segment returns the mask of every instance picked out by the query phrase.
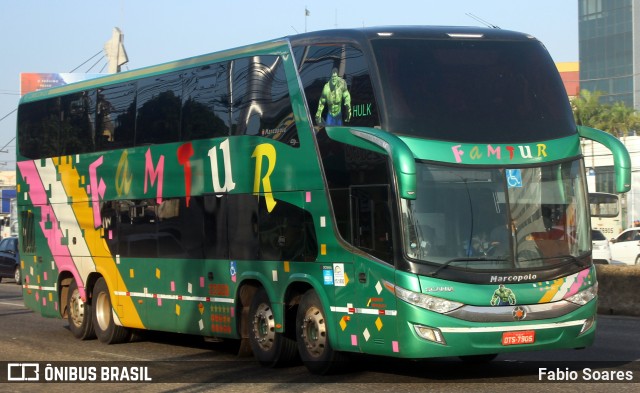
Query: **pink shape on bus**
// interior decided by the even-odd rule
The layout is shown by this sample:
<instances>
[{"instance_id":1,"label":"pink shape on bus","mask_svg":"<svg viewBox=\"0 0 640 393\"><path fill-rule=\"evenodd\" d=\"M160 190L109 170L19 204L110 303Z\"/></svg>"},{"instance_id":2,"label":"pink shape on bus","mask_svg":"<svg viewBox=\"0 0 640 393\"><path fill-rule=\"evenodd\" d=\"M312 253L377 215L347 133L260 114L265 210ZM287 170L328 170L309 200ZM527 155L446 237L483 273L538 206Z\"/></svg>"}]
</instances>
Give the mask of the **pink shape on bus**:
<instances>
[{"instance_id":1,"label":"pink shape on bus","mask_svg":"<svg viewBox=\"0 0 640 393\"><path fill-rule=\"evenodd\" d=\"M94 220L94 228L99 228L102 224L100 212L100 198L103 198L106 190L106 187L103 179L101 177L98 181L97 174L97 167L103 164L103 158L102 156L89 165L90 185L89 189L90 191Z\"/></svg>"},{"instance_id":2,"label":"pink shape on bus","mask_svg":"<svg viewBox=\"0 0 640 393\"><path fill-rule=\"evenodd\" d=\"M18 166L22 176L25 180L29 187L29 196L35 209L40 207L41 213L41 220L40 225L52 254L56 266L59 272L68 271L72 273L78 285L78 289L82 298L86 300L86 293L83 282L80 277L69 250L67 246L62 245L63 234L59 227L59 222L52 208L48 203L47 194L43 183L33 161L28 161L24 162L19 162ZM46 228L49 221L50 229Z\"/></svg>"},{"instance_id":3,"label":"pink shape on bus","mask_svg":"<svg viewBox=\"0 0 640 393\"><path fill-rule=\"evenodd\" d=\"M151 149L148 149L145 155L145 162L144 185L144 192L146 195L148 186L147 186L149 179L152 187L157 181L157 185L156 200L158 204L162 204L163 186L164 164L164 155L161 155L158 161L158 165L154 168L153 163L153 157L152 159Z\"/></svg>"},{"instance_id":4,"label":"pink shape on bus","mask_svg":"<svg viewBox=\"0 0 640 393\"><path fill-rule=\"evenodd\" d=\"M585 280L588 276L590 272L590 269L586 269L576 274L578 275L577 276L575 280L575 281L571 286L568 291L564 296L564 298L566 298L574 295L580 291L584 284Z\"/></svg>"}]
</instances>

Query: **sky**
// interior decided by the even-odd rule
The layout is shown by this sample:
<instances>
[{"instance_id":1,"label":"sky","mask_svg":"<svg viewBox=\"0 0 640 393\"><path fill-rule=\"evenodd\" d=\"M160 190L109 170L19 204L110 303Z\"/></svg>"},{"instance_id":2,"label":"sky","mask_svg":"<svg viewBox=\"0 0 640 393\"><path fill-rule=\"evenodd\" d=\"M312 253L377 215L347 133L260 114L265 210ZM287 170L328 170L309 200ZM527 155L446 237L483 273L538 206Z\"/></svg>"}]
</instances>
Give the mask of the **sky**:
<instances>
[{"instance_id":1,"label":"sky","mask_svg":"<svg viewBox=\"0 0 640 393\"><path fill-rule=\"evenodd\" d=\"M114 26L120 28L124 35L124 45L130 61L122 69L129 70L305 32L336 28L350 28L397 25L483 26L479 19L504 29L529 33L543 42L556 62L578 61L578 5L576 0L400 0L390 1L368 0L272 0L268 2L241 0L55 0L0 0L0 138L0 170L12 170L15 166L15 144L16 110L19 100L20 72L66 73L76 69L81 73L107 72L106 59L101 59L103 46L111 37Z\"/></svg>"}]
</instances>

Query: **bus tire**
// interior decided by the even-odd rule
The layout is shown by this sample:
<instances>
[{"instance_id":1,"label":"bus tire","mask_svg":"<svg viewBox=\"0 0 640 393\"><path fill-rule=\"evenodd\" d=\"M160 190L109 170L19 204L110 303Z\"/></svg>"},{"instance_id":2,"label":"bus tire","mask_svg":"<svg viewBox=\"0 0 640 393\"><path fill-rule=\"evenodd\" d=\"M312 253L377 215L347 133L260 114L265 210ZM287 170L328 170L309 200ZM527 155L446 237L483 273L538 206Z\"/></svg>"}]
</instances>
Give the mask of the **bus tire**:
<instances>
[{"instance_id":1,"label":"bus tire","mask_svg":"<svg viewBox=\"0 0 640 393\"><path fill-rule=\"evenodd\" d=\"M303 296L299 305L296 320L296 332L298 349L302 361L310 372L316 374L329 374L335 371L339 362L343 359L343 355L333 349L329 341L328 328L326 321L326 315L317 293L313 290L308 290Z\"/></svg>"},{"instance_id":2,"label":"bus tire","mask_svg":"<svg viewBox=\"0 0 640 393\"><path fill-rule=\"evenodd\" d=\"M110 299L109 290L105 280L101 277L96 281L93 291L93 296L92 300L93 304L93 323L95 332L98 339L105 344L113 344L125 342L129 339L129 330L114 323L113 316L112 303Z\"/></svg>"},{"instance_id":3,"label":"bus tire","mask_svg":"<svg viewBox=\"0 0 640 393\"><path fill-rule=\"evenodd\" d=\"M69 286L69 292L67 308L67 318L70 330L75 337L82 340L92 339L96 337L93 327L93 321L91 304L82 300L76 281L74 279Z\"/></svg>"},{"instance_id":4,"label":"bus tire","mask_svg":"<svg viewBox=\"0 0 640 393\"><path fill-rule=\"evenodd\" d=\"M249 311L249 341L255 358L262 366L271 367L278 367L287 365L295 359L297 349L295 340L285 336L283 333L276 332L275 320L271 303L264 288L260 288L253 297Z\"/></svg>"}]
</instances>

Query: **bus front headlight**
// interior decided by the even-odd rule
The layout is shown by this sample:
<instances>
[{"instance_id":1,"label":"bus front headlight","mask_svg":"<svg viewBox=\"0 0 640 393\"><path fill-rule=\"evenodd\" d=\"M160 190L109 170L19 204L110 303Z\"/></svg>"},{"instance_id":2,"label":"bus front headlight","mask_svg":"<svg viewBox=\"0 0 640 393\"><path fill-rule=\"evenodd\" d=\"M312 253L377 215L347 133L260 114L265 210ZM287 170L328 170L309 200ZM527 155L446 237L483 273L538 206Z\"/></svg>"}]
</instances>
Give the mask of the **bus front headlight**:
<instances>
[{"instance_id":1,"label":"bus front headlight","mask_svg":"<svg viewBox=\"0 0 640 393\"><path fill-rule=\"evenodd\" d=\"M396 286L395 287L395 292L397 297L402 300L413 305L432 311L443 314L451 311L463 306L463 304L461 303L441 298L415 292Z\"/></svg>"},{"instance_id":2,"label":"bus front headlight","mask_svg":"<svg viewBox=\"0 0 640 393\"><path fill-rule=\"evenodd\" d=\"M566 300L571 302L582 306L586 304L597 296L597 282L596 284L565 299Z\"/></svg>"}]
</instances>

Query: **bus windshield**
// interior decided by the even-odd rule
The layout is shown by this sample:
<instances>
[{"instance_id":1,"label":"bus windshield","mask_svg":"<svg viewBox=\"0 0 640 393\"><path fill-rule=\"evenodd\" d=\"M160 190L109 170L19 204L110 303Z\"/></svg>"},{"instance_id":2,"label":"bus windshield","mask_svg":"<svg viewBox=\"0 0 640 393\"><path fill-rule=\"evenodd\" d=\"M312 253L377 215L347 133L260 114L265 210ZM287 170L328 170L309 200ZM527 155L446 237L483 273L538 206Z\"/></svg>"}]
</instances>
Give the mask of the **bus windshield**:
<instances>
[{"instance_id":1,"label":"bus windshield","mask_svg":"<svg viewBox=\"0 0 640 393\"><path fill-rule=\"evenodd\" d=\"M614 194L600 193L590 193L589 198L590 212L592 217L617 217L619 214L619 200L618 196Z\"/></svg>"},{"instance_id":2,"label":"bus windshield","mask_svg":"<svg viewBox=\"0 0 640 393\"><path fill-rule=\"evenodd\" d=\"M371 42L380 74L385 112L383 128L394 133L439 140L448 140L460 142L507 143L552 139L575 134L576 129L565 91L553 62L541 43L533 39L529 42L513 41L398 39L376 39Z\"/></svg>"},{"instance_id":3,"label":"bus windshield","mask_svg":"<svg viewBox=\"0 0 640 393\"><path fill-rule=\"evenodd\" d=\"M581 162L577 160L543 167L511 169L452 167L418 162L416 166L418 179L417 199L413 200L402 200L402 213L405 253L410 259L422 263L472 269L526 269L544 267L571 262L589 252L589 226L585 188L581 174Z\"/></svg>"}]
</instances>

